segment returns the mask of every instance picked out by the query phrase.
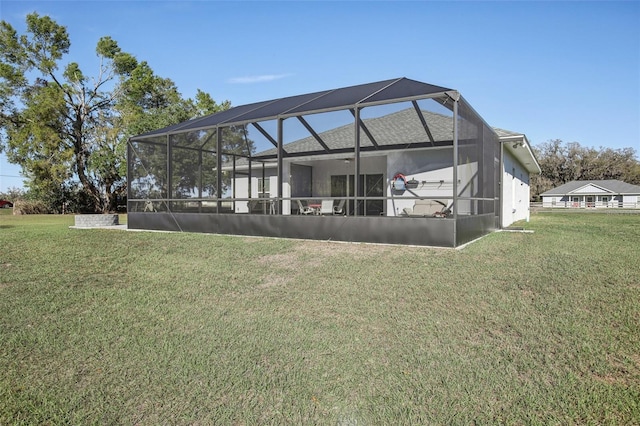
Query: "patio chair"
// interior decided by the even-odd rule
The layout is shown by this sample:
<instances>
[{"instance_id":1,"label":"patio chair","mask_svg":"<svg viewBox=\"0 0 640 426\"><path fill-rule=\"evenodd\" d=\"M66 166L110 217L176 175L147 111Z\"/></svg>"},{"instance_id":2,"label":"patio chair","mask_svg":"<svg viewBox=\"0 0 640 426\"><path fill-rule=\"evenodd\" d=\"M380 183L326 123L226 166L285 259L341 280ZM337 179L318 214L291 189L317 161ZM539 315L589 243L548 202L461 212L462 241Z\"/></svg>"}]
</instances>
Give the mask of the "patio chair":
<instances>
[{"instance_id":1,"label":"patio chair","mask_svg":"<svg viewBox=\"0 0 640 426\"><path fill-rule=\"evenodd\" d=\"M297 200L298 206L299 208L298 213L301 214L306 215L315 213L314 212L314 210L307 206L304 206L301 201L302 200Z\"/></svg>"},{"instance_id":2,"label":"patio chair","mask_svg":"<svg viewBox=\"0 0 640 426\"><path fill-rule=\"evenodd\" d=\"M321 203L320 214L323 215L332 215L333 213L333 200L322 200Z\"/></svg>"},{"instance_id":3,"label":"patio chair","mask_svg":"<svg viewBox=\"0 0 640 426\"><path fill-rule=\"evenodd\" d=\"M344 214L344 207L346 199L345 201L344 199L339 201L338 205L334 206L333 209L333 214L336 215L340 215Z\"/></svg>"},{"instance_id":4,"label":"patio chair","mask_svg":"<svg viewBox=\"0 0 640 426\"><path fill-rule=\"evenodd\" d=\"M154 205L150 200L146 200L144 206L144 212L155 212L157 211Z\"/></svg>"}]
</instances>

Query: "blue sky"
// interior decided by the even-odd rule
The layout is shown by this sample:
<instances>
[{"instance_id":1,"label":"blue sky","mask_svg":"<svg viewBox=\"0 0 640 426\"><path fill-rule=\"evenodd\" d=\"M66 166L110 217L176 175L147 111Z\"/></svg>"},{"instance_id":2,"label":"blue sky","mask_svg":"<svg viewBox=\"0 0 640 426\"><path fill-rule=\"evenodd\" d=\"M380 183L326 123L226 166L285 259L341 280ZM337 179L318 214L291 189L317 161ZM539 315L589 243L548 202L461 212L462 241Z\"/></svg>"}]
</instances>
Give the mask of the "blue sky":
<instances>
[{"instance_id":1,"label":"blue sky","mask_svg":"<svg viewBox=\"0 0 640 426\"><path fill-rule=\"evenodd\" d=\"M458 90L491 126L525 133L534 146L554 138L584 146L640 149L640 1L505 2L367 1L258 1L25 1L1 0L0 17L23 34L25 14L35 11L49 16L68 29L72 49L63 62L77 61L86 75L96 75L98 64L94 49L100 36L110 35L124 50L147 62L159 76L172 79L185 97L194 97L197 88L209 93L218 101L229 100L235 105L398 77L405 77ZM12 186L21 186L20 170L0 154L0 192Z\"/></svg>"}]
</instances>

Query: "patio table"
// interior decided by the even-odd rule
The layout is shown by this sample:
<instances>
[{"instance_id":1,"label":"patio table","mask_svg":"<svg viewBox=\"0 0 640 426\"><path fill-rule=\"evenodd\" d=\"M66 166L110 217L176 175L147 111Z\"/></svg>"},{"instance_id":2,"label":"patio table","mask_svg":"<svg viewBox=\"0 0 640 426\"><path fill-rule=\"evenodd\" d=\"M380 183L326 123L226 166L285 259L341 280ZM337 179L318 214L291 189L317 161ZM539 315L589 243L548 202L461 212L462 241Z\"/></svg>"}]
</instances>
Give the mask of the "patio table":
<instances>
[{"instance_id":1,"label":"patio table","mask_svg":"<svg viewBox=\"0 0 640 426\"><path fill-rule=\"evenodd\" d=\"M308 206L310 208L313 210L314 214L319 214L321 208L321 204L319 203L309 203Z\"/></svg>"}]
</instances>

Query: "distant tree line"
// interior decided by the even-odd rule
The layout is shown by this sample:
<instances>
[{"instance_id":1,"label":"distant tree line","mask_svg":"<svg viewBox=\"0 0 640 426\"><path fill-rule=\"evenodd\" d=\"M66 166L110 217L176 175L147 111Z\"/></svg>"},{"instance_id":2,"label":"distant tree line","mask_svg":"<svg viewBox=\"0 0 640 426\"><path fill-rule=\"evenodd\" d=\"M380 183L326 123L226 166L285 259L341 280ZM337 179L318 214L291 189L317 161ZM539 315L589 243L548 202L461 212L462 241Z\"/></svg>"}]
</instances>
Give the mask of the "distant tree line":
<instances>
[{"instance_id":1,"label":"distant tree line","mask_svg":"<svg viewBox=\"0 0 640 426\"><path fill-rule=\"evenodd\" d=\"M5 152L10 162L21 166L26 179L27 191L25 195L44 203L51 212L113 212L126 194L126 148L128 137L230 108L230 102L216 103L210 95L198 90L194 100L183 98L172 80L157 76L147 62L138 60L131 54L123 51L109 35L98 39L93 75L86 74L76 62L61 64L61 60L70 50L70 39L66 29L47 16L41 16L34 12L26 16L27 31L21 35L6 21L0 21L0 152ZM230 150L250 150L254 146L246 141L239 143L240 135L228 137Z\"/></svg>"},{"instance_id":2,"label":"distant tree line","mask_svg":"<svg viewBox=\"0 0 640 426\"><path fill-rule=\"evenodd\" d=\"M576 142L564 143L558 139L554 139L533 147L534 151L542 172L531 176L531 193L532 201L539 201L541 193L568 182L576 180L619 180L632 184L640 185L640 162L636 156L636 151L632 148L624 148L620 149L604 148L599 149L584 147Z\"/></svg>"}]
</instances>

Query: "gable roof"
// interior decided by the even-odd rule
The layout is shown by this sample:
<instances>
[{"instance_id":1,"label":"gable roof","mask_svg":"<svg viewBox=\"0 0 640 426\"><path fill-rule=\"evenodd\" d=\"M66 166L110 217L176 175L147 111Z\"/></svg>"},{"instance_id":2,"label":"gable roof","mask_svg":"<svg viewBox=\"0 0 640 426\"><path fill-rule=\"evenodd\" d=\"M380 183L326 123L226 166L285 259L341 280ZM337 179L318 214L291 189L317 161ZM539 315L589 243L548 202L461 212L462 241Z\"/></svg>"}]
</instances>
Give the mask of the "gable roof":
<instances>
[{"instance_id":1,"label":"gable roof","mask_svg":"<svg viewBox=\"0 0 640 426\"><path fill-rule=\"evenodd\" d=\"M640 186L631 184L618 180L587 180L579 181L572 181L540 194L542 196L565 195L578 193L582 194L595 193L602 193L602 191L595 191L589 192L588 186L593 186L614 194L640 194ZM587 193L583 191L587 189Z\"/></svg>"},{"instance_id":2,"label":"gable roof","mask_svg":"<svg viewBox=\"0 0 640 426\"><path fill-rule=\"evenodd\" d=\"M399 78L334 89L265 101L234 107L228 110L197 118L133 137L132 140L172 133L177 133L215 127L219 125L229 126L299 115L303 115L386 103L445 95L449 92L458 93L451 89L409 79L403 77Z\"/></svg>"}]
</instances>

